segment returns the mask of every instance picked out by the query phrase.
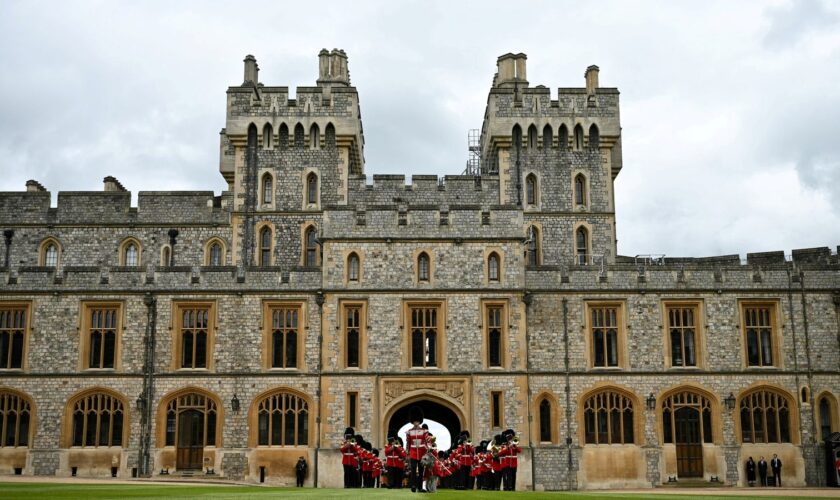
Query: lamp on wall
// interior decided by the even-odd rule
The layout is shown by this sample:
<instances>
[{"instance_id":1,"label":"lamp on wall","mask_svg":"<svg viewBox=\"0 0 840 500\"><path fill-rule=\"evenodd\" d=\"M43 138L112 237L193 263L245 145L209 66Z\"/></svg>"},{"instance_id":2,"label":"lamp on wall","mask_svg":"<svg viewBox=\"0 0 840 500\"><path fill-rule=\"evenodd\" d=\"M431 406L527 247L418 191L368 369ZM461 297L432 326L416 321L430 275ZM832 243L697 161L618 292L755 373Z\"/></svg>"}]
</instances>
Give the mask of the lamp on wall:
<instances>
[{"instance_id":1,"label":"lamp on wall","mask_svg":"<svg viewBox=\"0 0 840 500\"><path fill-rule=\"evenodd\" d=\"M647 409L650 410L654 410L656 406L656 399L653 393L650 393L646 400Z\"/></svg>"},{"instance_id":2,"label":"lamp on wall","mask_svg":"<svg viewBox=\"0 0 840 500\"><path fill-rule=\"evenodd\" d=\"M732 411L735 407L736 398L734 396L732 392L730 392L730 394L724 399L724 403L727 409Z\"/></svg>"},{"instance_id":3,"label":"lamp on wall","mask_svg":"<svg viewBox=\"0 0 840 500\"><path fill-rule=\"evenodd\" d=\"M238 398L235 393L234 394L231 400L231 406L232 410L234 413L238 413L240 409L240 402Z\"/></svg>"},{"instance_id":4,"label":"lamp on wall","mask_svg":"<svg viewBox=\"0 0 840 500\"><path fill-rule=\"evenodd\" d=\"M137 398L136 401L136 407L141 411L143 411L145 407L146 399L145 400L145 395L141 392Z\"/></svg>"}]
</instances>

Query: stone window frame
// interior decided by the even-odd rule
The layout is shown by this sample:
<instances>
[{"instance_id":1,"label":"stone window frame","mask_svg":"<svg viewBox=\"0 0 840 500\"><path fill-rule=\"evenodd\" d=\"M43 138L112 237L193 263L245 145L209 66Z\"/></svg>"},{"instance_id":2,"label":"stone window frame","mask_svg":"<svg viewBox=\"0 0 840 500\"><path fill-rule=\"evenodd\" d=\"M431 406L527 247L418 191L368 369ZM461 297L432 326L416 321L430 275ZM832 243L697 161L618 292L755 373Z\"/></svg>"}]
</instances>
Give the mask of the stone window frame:
<instances>
[{"instance_id":1,"label":"stone window frame","mask_svg":"<svg viewBox=\"0 0 840 500\"><path fill-rule=\"evenodd\" d=\"M404 352L403 363L407 370L414 371L445 371L447 367L447 355L446 357L448 323L447 316L448 309L446 299L434 299L421 298L417 299L403 299L402 306L402 323L400 327L403 331L402 352ZM432 307L437 308L438 323L436 341L436 366L412 366L412 351L411 310L418 307Z\"/></svg>"},{"instance_id":2,"label":"stone window frame","mask_svg":"<svg viewBox=\"0 0 840 500\"><path fill-rule=\"evenodd\" d=\"M258 206L265 210L272 210L275 206L275 200L277 191L276 178L272 170L268 169L261 169L259 176L259 185L258 190L259 202ZM271 182L270 198L266 201L265 194L266 182L267 180Z\"/></svg>"},{"instance_id":3,"label":"stone window frame","mask_svg":"<svg viewBox=\"0 0 840 500\"><path fill-rule=\"evenodd\" d=\"M349 250L344 252L343 260L345 264L344 281L344 285L361 284L363 280L364 268L363 262L364 262L362 251L355 250ZM357 279L353 280L352 281L350 272L351 268L351 258L355 256L358 263L358 268Z\"/></svg>"},{"instance_id":4,"label":"stone window frame","mask_svg":"<svg viewBox=\"0 0 840 500\"><path fill-rule=\"evenodd\" d=\"M738 322L741 336L740 336L742 348L742 367L747 370L779 370L784 369L783 357L781 354L781 347L783 340L781 328L782 322L780 317L781 311L781 305L779 299L751 298L751 299L738 299ZM746 309L751 308L765 308L769 308L770 312L769 316L771 329L771 347L772 365L759 365L755 366L749 364L749 348L748 344L746 320Z\"/></svg>"},{"instance_id":5,"label":"stone window frame","mask_svg":"<svg viewBox=\"0 0 840 500\"><path fill-rule=\"evenodd\" d=\"M571 236L573 261L574 265L589 265L594 264L594 257L592 240L593 236L592 224L582 221L575 224ZM585 262L582 264L579 260L578 234L581 229L585 232Z\"/></svg>"},{"instance_id":6,"label":"stone window frame","mask_svg":"<svg viewBox=\"0 0 840 500\"><path fill-rule=\"evenodd\" d=\"M255 396L249 408L247 417L248 427L248 437L247 442L249 447L256 449L302 449L313 448L316 436L315 419L316 408L313 399L303 391L284 385L272 387L262 392ZM272 397L288 395L301 399L306 406L307 414L307 444L283 445L259 445L259 420L260 406L262 402Z\"/></svg>"},{"instance_id":7,"label":"stone window frame","mask_svg":"<svg viewBox=\"0 0 840 500\"><path fill-rule=\"evenodd\" d=\"M711 418L711 442L706 442L701 439L701 444L711 445L722 445L724 441L724 435L723 422L724 414L721 408L721 403L715 394L711 391L695 383L681 383L680 385L667 389L658 396L656 400L656 422L655 427L660 444L675 444L673 443L666 443L664 433L664 405L667 400L682 393L690 393L706 399L708 401L709 411ZM676 428L672 425L672 434ZM680 404L679 406L689 406Z\"/></svg>"},{"instance_id":8,"label":"stone window frame","mask_svg":"<svg viewBox=\"0 0 840 500\"><path fill-rule=\"evenodd\" d=\"M319 238L319 227L315 221L306 221L300 225L300 234L301 250L300 265L303 267L318 267L322 265L321 244L315 242L315 262L311 264L309 263L307 258L308 246L308 237L311 231L315 233L316 242Z\"/></svg>"},{"instance_id":9,"label":"stone window frame","mask_svg":"<svg viewBox=\"0 0 840 500\"><path fill-rule=\"evenodd\" d=\"M540 137L540 147L544 150L550 149L554 147L554 131L551 123L546 123L542 129L542 133ZM546 135L546 129L549 132ZM545 140L548 139L548 141Z\"/></svg>"},{"instance_id":10,"label":"stone window frame","mask_svg":"<svg viewBox=\"0 0 840 500\"><path fill-rule=\"evenodd\" d=\"M262 368L268 372L303 372L307 368L303 365L305 361L306 339L309 330L308 311L308 302L304 299L263 299L262 304L262 323L260 327L262 334ZM272 367L273 354L272 329L272 314L275 309L298 309L298 329L296 343L296 367Z\"/></svg>"},{"instance_id":11,"label":"stone window frame","mask_svg":"<svg viewBox=\"0 0 840 500\"><path fill-rule=\"evenodd\" d=\"M534 171L529 171L525 173L525 208L532 210L539 210L541 205L542 200L540 186L541 185L539 173ZM529 194L529 183L533 183L533 200L530 199Z\"/></svg>"},{"instance_id":12,"label":"stone window frame","mask_svg":"<svg viewBox=\"0 0 840 500\"><path fill-rule=\"evenodd\" d=\"M309 128L309 132L307 138L308 139L307 143L308 149L313 150L317 150L321 149L322 145L321 143L322 139L322 135L320 131L320 127L317 122L313 122Z\"/></svg>"},{"instance_id":13,"label":"stone window frame","mask_svg":"<svg viewBox=\"0 0 840 500\"><path fill-rule=\"evenodd\" d=\"M573 144L573 151L583 151L586 147L586 139L585 134L582 123L578 122L573 128L572 134Z\"/></svg>"},{"instance_id":14,"label":"stone window frame","mask_svg":"<svg viewBox=\"0 0 840 500\"><path fill-rule=\"evenodd\" d=\"M505 253L501 247L485 247L484 252L484 260L483 285L494 285L501 286L504 281L504 270L505 272L504 259ZM490 280L490 270L489 259L494 254L496 255L498 266L498 280Z\"/></svg>"},{"instance_id":15,"label":"stone window frame","mask_svg":"<svg viewBox=\"0 0 840 500\"><path fill-rule=\"evenodd\" d=\"M703 299L665 299L661 300L661 318L663 359L665 370L686 371L704 370L707 366L706 325L706 314L705 303ZM693 308L695 320L695 366L672 366L669 311L674 308Z\"/></svg>"},{"instance_id":16,"label":"stone window frame","mask_svg":"<svg viewBox=\"0 0 840 500\"><path fill-rule=\"evenodd\" d=\"M823 435L822 430L822 424L823 410L821 406L823 399L827 401L829 413L829 420L831 432L836 432L840 431L840 408L837 397L830 390L822 390L814 400L815 406L815 419L817 432L816 432L818 440L821 441L828 437Z\"/></svg>"},{"instance_id":17,"label":"stone window frame","mask_svg":"<svg viewBox=\"0 0 840 500\"><path fill-rule=\"evenodd\" d=\"M504 429L506 425L505 422L505 407L504 400L505 390L491 390L489 394L489 409L488 414L489 418L488 425L489 429ZM496 399L498 396L498 408L495 407Z\"/></svg>"},{"instance_id":18,"label":"stone window frame","mask_svg":"<svg viewBox=\"0 0 840 500\"><path fill-rule=\"evenodd\" d=\"M60 267L62 258L62 247L60 241L55 237L49 236L44 238L39 245L38 254L38 262L40 266L56 268ZM49 265L47 262L47 252L50 245L55 246L56 256L56 261L55 265Z\"/></svg>"},{"instance_id":19,"label":"stone window frame","mask_svg":"<svg viewBox=\"0 0 840 500\"><path fill-rule=\"evenodd\" d=\"M799 423L799 408L797 404L797 396L790 393L785 389L775 384L765 383L759 382L741 391L736 398L736 404L733 412L736 443L750 445L757 444L761 445L774 444L791 444L796 445L800 444ZM745 398L746 398L758 392L763 392L771 394L784 399L787 404L788 422L788 429L790 436L790 442L780 440L782 439L780 434L777 441L767 442L744 441L741 417L742 404ZM779 422L778 415L778 411L776 421ZM766 428L766 417L764 423ZM778 428L781 429L781 423Z\"/></svg>"},{"instance_id":20,"label":"stone window frame","mask_svg":"<svg viewBox=\"0 0 840 500\"><path fill-rule=\"evenodd\" d=\"M542 224L538 221L528 221L524 227L525 237L525 241L533 239L534 244L535 262L531 264L529 257L531 250L529 245L525 245L525 265L535 267L543 265L543 246L542 242L543 234L543 229ZM531 233L533 227L533 235ZM534 239L533 236L537 236Z\"/></svg>"},{"instance_id":21,"label":"stone window frame","mask_svg":"<svg viewBox=\"0 0 840 500\"><path fill-rule=\"evenodd\" d=\"M143 249L141 243L136 237L129 236L120 241L118 257L120 266L129 267L141 267L143 260ZM136 264L128 264L128 257L127 253L130 245L135 245L137 252L137 260Z\"/></svg>"},{"instance_id":22,"label":"stone window frame","mask_svg":"<svg viewBox=\"0 0 840 500\"><path fill-rule=\"evenodd\" d=\"M154 436L156 447L161 450L167 449L171 450L177 448L177 415L176 418L176 427L175 431L176 441L176 445L167 445L166 439L167 429L167 414L170 403L180 397L192 394L197 394L211 400L215 404L216 420L216 426L214 438L216 444L210 445L205 444L204 448L223 449L224 426L225 408L219 396L209 390L199 387L190 385L185 387L174 390L164 395L161 399L155 417L155 424Z\"/></svg>"},{"instance_id":23,"label":"stone window frame","mask_svg":"<svg viewBox=\"0 0 840 500\"><path fill-rule=\"evenodd\" d=\"M629 360L627 340L627 307L626 300L622 299L593 299L584 301L584 308L583 329L586 333L585 338L587 369L591 371L595 370L600 371L619 371L629 369ZM598 307L614 307L618 309L616 316L617 320L617 366L594 366L595 357L593 333L591 321L591 310Z\"/></svg>"},{"instance_id":24,"label":"stone window frame","mask_svg":"<svg viewBox=\"0 0 840 500\"><path fill-rule=\"evenodd\" d=\"M344 421L346 427L358 428L360 416L360 395L359 391L348 391L345 395L345 416ZM355 408L352 407L351 402L355 402ZM353 401L354 397L356 401Z\"/></svg>"},{"instance_id":25,"label":"stone window frame","mask_svg":"<svg viewBox=\"0 0 840 500\"><path fill-rule=\"evenodd\" d=\"M77 392L66 400L64 407L62 428L60 444L62 448L71 449L95 449L102 448L106 449L127 448L130 446L129 440L131 435L131 407L127 398L118 391L100 386L95 386ZM74 408L77 402L90 396L102 395L118 401L122 406L122 428L121 445L117 446L74 446Z\"/></svg>"},{"instance_id":26,"label":"stone window frame","mask_svg":"<svg viewBox=\"0 0 840 500\"><path fill-rule=\"evenodd\" d=\"M559 444L560 426L560 421L559 402L555 394L548 390L542 390L532 399L532 413L536 418L536 424L534 427L535 436L532 440L535 446L547 446ZM549 430L550 441L543 441L541 433L542 429L541 424L540 406L544 400L548 402L550 414L549 417Z\"/></svg>"},{"instance_id":27,"label":"stone window frame","mask_svg":"<svg viewBox=\"0 0 840 500\"><path fill-rule=\"evenodd\" d=\"M273 129L271 123L267 122L263 125L262 132L260 135L260 139L262 144L262 149L269 150L273 148Z\"/></svg>"},{"instance_id":28,"label":"stone window frame","mask_svg":"<svg viewBox=\"0 0 840 500\"><path fill-rule=\"evenodd\" d=\"M305 169L301 174L302 192L302 210L307 211L316 211L320 210L321 204L321 176L318 168L310 167ZM310 196L310 180L314 179L315 185L315 191L316 199L313 201Z\"/></svg>"},{"instance_id":29,"label":"stone window frame","mask_svg":"<svg viewBox=\"0 0 840 500\"><path fill-rule=\"evenodd\" d=\"M568 151L571 149L569 145L569 140L572 134L569 133L569 127L562 121L557 128L557 136L558 148L562 151Z\"/></svg>"},{"instance_id":30,"label":"stone window frame","mask_svg":"<svg viewBox=\"0 0 840 500\"><path fill-rule=\"evenodd\" d=\"M33 399L27 393L6 387L0 387L0 437L0 449L27 449L32 448L37 427L36 414L36 407ZM14 443L11 445L6 445L8 419L3 417L12 412L16 414L15 422ZM28 421L26 433L22 435L20 426L20 414L24 412L28 414ZM20 444L23 435L26 439L26 444Z\"/></svg>"},{"instance_id":31,"label":"stone window frame","mask_svg":"<svg viewBox=\"0 0 840 500\"><path fill-rule=\"evenodd\" d=\"M79 371L94 372L122 372L122 360L123 326L125 322L125 309L123 301L85 300L80 303L79 328ZM112 309L116 311L116 334L114 350L114 368L89 367L91 343L90 335L91 321L91 312L96 309Z\"/></svg>"},{"instance_id":32,"label":"stone window frame","mask_svg":"<svg viewBox=\"0 0 840 500\"><path fill-rule=\"evenodd\" d=\"M170 328L172 332L172 351L171 370L178 372L212 372L215 368L215 344L218 327L218 309L216 300L177 299L172 301L171 309ZM208 317L206 351L206 366L197 368L181 367L183 341L182 340L181 324L183 315L182 310L189 308L204 308L208 309Z\"/></svg>"},{"instance_id":33,"label":"stone window frame","mask_svg":"<svg viewBox=\"0 0 840 500\"><path fill-rule=\"evenodd\" d=\"M582 392L578 398L577 407L579 442L581 446L616 446L639 445L644 442L645 436L644 432L646 417L642 403L634 392L618 385L607 383L602 383L587 391ZM628 398L632 411L632 422L633 438L631 442L587 443L586 438L586 406L589 400L605 393L610 393L622 397ZM622 441L626 440L622 433ZM608 433L612 430L608 427ZM608 417L611 412L607 411Z\"/></svg>"},{"instance_id":34,"label":"stone window frame","mask_svg":"<svg viewBox=\"0 0 840 500\"><path fill-rule=\"evenodd\" d=\"M160 267L169 267L171 262L171 248L169 244L165 244L161 246L160 253Z\"/></svg>"},{"instance_id":35,"label":"stone window frame","mask_svg":"<svg viewBox=\"0 0 840 500\"><path fill-rule=\"evenodd\" d=\"M413 283L416 285L433 286L436 267L435 262L434 254L431 248L419 248L414 251L412 264L413 268ZM420 258L424 253L428 259L428 280L420 280Z\"/></svg>"},{"instance_id":36,"label":"stone window frame","mask_svg":"<svg viewBox=\"0 0 840 500\"><path fill-rule=\"evenodd\" d=\"M363 370L367 368L367 344L368 340L367 336L368 316L368 301L361 299L341 299L339 302L339 316L340 346L341 355L340 368L347 370ZM348 366L347 317L346 313L348 308L359 308L359 332L358 367L352 367Z\"/></svg>"},{"instance_id":37,"label":"stone window frame","mask_svg":"<svg viewBox=\"0 0 840 500\"><path fill-rule=\"evenodd\" d=\"M0 373L17 372L28 373L28 358L29 344L32 333L32 301L0 301L0 310L11 311L24 309L24 318L25 324L23 330L22 352L21 357L21 366L12 368L8 367L9 361L4 359L0 365ZM10 356L11 354L11 341L10 343Z\"/></svg>"},{"instance_id":38,"label":"stone window frame","mask_svg":"<svg viewBox=\"0 0 840 500\"><path fill-rule=\"evenodd\" d=\"M481 299L480 303L482 338L482 347L481 351L483 366L489 370L506 370L510 368L509 341L510 311L509 300L505 299L494 299ZM500 364L497 366L490 366L490 359L489 316L490 308L502 308L501 327Z\"/></svg>"},{"instance_id":39,"label":"stone window frame","mask_svg":"<svg viewBox=\"0 0 840 500\"><path fill-rule=\"evenodd\" d=\"M204 243L204 266L215 266L212 262L212 247L214 244L218 244L220 248L220 260L218 266L224 266L226 263L227 252L225 240L217 236L212 236Z\"/></svg>"},{"instance_id":40,"label":"stone window frame","mask_svg":"<svg viewBox=\"0 0 840 500\"><path fill-rule=\"evenodd\" d=\"M273 265L275 260L276 234L276 229L273 223L270 221L263 220L258 222L255 226L256 244L257 258L255 260L258 267L269 267ZM270 235L269 262L263 262L262 256L264 248L262 245L262 236L264 228L268 230Z\"/></svg>"}]
</instances>

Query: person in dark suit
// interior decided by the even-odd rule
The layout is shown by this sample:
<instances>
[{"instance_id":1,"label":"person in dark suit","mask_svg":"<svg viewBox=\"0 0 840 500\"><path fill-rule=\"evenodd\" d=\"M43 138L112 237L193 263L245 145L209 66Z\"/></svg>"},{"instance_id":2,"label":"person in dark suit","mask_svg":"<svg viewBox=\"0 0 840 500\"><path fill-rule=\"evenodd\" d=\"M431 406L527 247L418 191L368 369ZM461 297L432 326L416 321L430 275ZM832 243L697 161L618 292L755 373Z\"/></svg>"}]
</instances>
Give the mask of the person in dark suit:
<instances>
[{"instance_id":1,"label":"person in dark suit","mask_svg":"<svg viewBox=\"0 0 840 500\"><path fill-rule=\"evenodd\" d=\"M774 482L773 486L782 487L781 480L781 474L782 462L775 453L772 458L770 463L774 478Z\"/></svg>"},{"instance_id":2,"label":"person in dark suit","mask_svg":"<svg viewBox=\"0 0 840 500\"><path fill-rule=\"evenodd\" d=\"M758 469L761 486L767 486L767 471L768 465L766 461L762 455L758 462Z\"/></svg>"},{"instance_id":3,"label":"person in dark suit","mask_svg":"<svg viewBox=\"0 0 840 500\"><path fill-rule=\"evenodd\" d=\"M747 481L749 486L754 486L756 481L756 464L751 455L746 463L746 471Z\"/></svg>"},{"instance_id":4,"label":"person in dark suit","mask_svg":"<svg viewBox=\"0 0 840 500\"><path fill-rule=\"evenodd\" d=\"M304 480L307 472L308 466L306 461L302 455L298 461L295 467L296 473L296 487L304 487Z\"/></svg>"}]
</instances>

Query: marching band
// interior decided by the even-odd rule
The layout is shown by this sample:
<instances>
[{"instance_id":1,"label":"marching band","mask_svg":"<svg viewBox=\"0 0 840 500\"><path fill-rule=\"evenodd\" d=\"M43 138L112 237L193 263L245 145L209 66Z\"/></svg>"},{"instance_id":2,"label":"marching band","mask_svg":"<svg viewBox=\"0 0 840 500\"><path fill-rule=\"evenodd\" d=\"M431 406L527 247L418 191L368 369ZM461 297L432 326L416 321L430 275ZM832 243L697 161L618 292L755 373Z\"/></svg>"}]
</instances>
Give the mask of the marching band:
<instances>
[{"instance_id":1,"label":"marching band","mask_svg":"<svg viewBox=\"0 0 840 500\"><path fill-rule=\"evenodd\" d=\"M405 441L399 436L394 435L388 436L388 443L384 450L384 460L379 458L379 452L348 426L340 447L344 469L344 488L374 488L378 487L397 488L409 487L414 492L434 492L439 487L460 490L497 490L514 491L518 466L519 438L511 428L474 446L469 431L463 430L448 450L438 450L435 438L422 423L423 415L419 408L413 407L410 411L411 428L407 431Z\"/></svg>"}]
</instances>

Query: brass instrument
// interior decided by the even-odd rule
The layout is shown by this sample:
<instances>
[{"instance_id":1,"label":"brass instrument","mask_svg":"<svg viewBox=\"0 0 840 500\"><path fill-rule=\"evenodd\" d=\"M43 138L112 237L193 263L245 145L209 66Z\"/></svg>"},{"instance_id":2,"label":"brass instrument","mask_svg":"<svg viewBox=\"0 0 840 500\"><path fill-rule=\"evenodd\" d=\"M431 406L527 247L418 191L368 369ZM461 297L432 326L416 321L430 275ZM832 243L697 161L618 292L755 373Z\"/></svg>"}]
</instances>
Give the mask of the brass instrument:
<instances>
[{"instance_id":1,"label":"brass instrument","mask_svg":"<svg viewBox=\"0 0 840 500\"><path fill-rule=\"evenodd\" d=\"M514 445L518 445L520 441L520 439L518 435L517 435L513 437L512 442Z\"/></svg>"},{"instance_id":2,"label":"brass instrument","mask_svg":"<svg viewBox=\"0 0 840 500\"><path fill-rule=\"evenodd\" d=\"M469 446L472 446L472 442L470 438L468 438L467 440L466 438L465 444Z\"/></svg>"}]
</instances>

